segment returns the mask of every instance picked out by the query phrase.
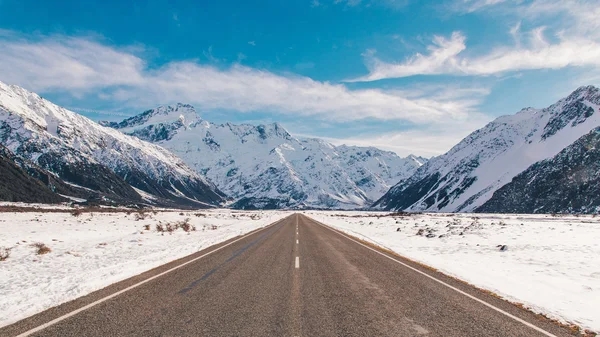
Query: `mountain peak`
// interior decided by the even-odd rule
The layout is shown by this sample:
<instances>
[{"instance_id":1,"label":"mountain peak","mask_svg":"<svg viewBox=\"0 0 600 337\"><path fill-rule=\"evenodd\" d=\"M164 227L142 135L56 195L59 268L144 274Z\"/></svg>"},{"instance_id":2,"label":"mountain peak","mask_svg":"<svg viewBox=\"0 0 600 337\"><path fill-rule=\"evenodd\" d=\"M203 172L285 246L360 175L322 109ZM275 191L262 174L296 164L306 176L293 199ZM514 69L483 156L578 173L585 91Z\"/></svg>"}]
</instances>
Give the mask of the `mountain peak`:
<instances>
[{"instance_id":1,"label":"mountain peak","mask_svg":"<svg viewBox=\"0 0 600 337\"><path fill-rule=\"evenodd\" d=\"M293 136L279 123L275 122L270 124L261 124L256 127L259 133L261 138L267 138L271 136L275 136L280 138L289 139Z\"/></svg>"},{"instance_id":2,"label":"mountain peak","mask_svg":"<svg viewBox=\"0 0 600 337\"><path fill-rule=\"evenodd\" d=\"M186 126L202 120L200 116L191 104L177 103L174 105L159 106L153 109L147 110L140 114L128 118L120 122L100 122L101 125L111 127L116 129L135 128L142 126L157 124L180 123Z\"/></svg>"},{"instance_id":3,"label":"mountain peak","mask_svg":"<svg viewBox=\"0 0 600 337\"><path fill-rule=\"evenodd\" d=\"M587 86L582 86L577 89L570 94L567 98L567 100L582 99L586 99L590 100L591 98L595 98L600 96L600 89L592 85L585 85Z\"/></svg>"}]
</instances>

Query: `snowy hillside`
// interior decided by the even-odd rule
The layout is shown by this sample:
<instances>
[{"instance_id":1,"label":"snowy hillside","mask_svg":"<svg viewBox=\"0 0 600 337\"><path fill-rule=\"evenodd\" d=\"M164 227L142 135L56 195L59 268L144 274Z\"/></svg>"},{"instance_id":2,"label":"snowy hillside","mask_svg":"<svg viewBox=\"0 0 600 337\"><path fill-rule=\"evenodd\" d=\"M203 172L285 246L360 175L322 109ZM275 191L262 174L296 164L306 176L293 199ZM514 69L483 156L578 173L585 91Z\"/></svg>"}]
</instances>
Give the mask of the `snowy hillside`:
<instances>
[{"instance_id":1,"label":"snowy hillside","mask_svg":"<svg viewBox=\"0 0 600 337\"><path fill-rule=\"evenodd\" d=\"M414 175L395 186L375 204L376 208L391 210L432 211L454 212L459 211L472 211L490 199L495 191L509 182L517 175L536 162L553 157L584 135L600 125L600 91L592 86L579 88L566 98L542 110L527 108L514 115L500 117L483 128L474 132L445 154L431 160L416 171Z\"/></svg>"},{"instance_id":2,"label":"snowy hillside","mask_svg":"<svg viewBox=\"0 0 600 337\"><path fill-rule=\"evenodd\" d=\"M205 175L224 192L237 201L234 207L251 208L311 207L324 208L354 208L368 206L384 194L391 186L412 174L427 159L410 156L402 159L395 154L377 149L346 146L337 147L318 139L298 139L292 136L279 124L257 125L214 124L202 119L190 105L178 104L176 106L160 107L130 118L119 123L107 122L102 123L144 140L154 142L171 151L200 173Z\"/></svg>"},{"instance_id":3,"label":"snowy hillside","mask_svg":"<svg viewBox=\"0 0 600 337\"><path fill-rule=\"evenodd\" d=\"M513 180L496 191L490 200L475 210L479 212L525 213L598 213L600 209L600 126L579 139L552 158L536 163L523 172L516 176Z\"/></svg>"},{"instance_id":4,"label":"snowy hillside","mask_svg":"<svg viewBox=\"0 0 600 337\"><path fill-rule=\"evenodd\" d=\"M82 116L55 105L33 93L19 87L6 85L0 82L0 142L16 155L30 161L51 172L67 182L107 194L115 198L129 200L135 202L144 200L148 202L185 204L199 207L218 204L223 200L221 193L201 176L184 164L179 158L160 147L100 125Z\"/></svg>"}]
</instances>

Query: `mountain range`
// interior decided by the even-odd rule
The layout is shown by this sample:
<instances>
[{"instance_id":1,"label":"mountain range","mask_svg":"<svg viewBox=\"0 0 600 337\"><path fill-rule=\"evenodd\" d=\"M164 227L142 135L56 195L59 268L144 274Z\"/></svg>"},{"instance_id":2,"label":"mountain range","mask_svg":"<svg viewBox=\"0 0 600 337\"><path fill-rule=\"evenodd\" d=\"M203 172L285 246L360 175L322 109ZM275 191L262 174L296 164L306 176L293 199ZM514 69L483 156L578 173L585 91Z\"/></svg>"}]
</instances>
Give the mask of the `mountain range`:
<instances>
[{"instance_id":1,"label":"mountain range","mask_svg":"<svg viewBox=\"0 0 600 337\"><path fill-rule=\"evenodd\" d=\"M373 206L377 209L415 211L454 212L511 212L528 213L567 212L598 212L598 178L597 163L590 159L596 157L597 131L600 124L600 90L592 86L585 86L578 89L567 97L544 109L527 108L514 115L502 116L469 135L447 153L431 159L410 177L394 186Z\"/></svg>"},{"instance_id":2,"label":"mountain range","mask_svg":"<svg viewBox=\"0 0 600 337\"><path fill-rule=\"evenodd\" d=\"M183 104L152 109L119 123L111 122L97 123L85 117L56 105L25 89L0 83L0 143L4 148L6 162L38 180L62 200L89 201L104 204L144 204L160 206L259 208L355 208L368 207L394 184L410 175L427 160L413 155L402 159L394 153L372 148L336 146L319 139L298 139L292 136L279 124L259 125L214 124L202 119L192 106ZM2 199L30 201L34 198L7 193ZM51 199L38 198L41 203Z\"/></svg>"},{"instance_id":3,"label":"mountain range","mask_svg":"<svg viewBox=\"0 0 600 337\"><path fill-rule=\"evenodd\" d=\"M126 204L200 208L211 207L228 207L244 209L284 208L365 209L397 211L535 213L594 213L600 211L600 90L593 86L582 87L545 109L526 108L515 114L500 117L472 133L443 155L428 159L412 155L402 158L394 153L371 147L336 146L321 139L294 137L279 123L261 125L239 124L215 124L203 119L191 105L179 104L155 108L119 122L96 122L60 107L25 89L0 83L0 199L9 201L48 202L72 201L105 204Z\"/></svg>"},{"instance_id":4,"label":"mountain range","mask_svg":"<svg viewBox=\"0 0 600 337\"><path fill-rule=\"evenodd\" d=\"M394 153L371 147L335 146L320 139L300 139L294 137L278 123L264 125L234 124L215 124L202 119L192 106L183 103L172 106L162 106L118 122L101 122L101 124L117 129L124 133L161 146L183 159L187 165L204 175L236 202L232 206L236 208L321 208L352 209L368 207L385 193L391 186L408 177L428 159L414 156L400 157Z\"/></svg>"},{"instance_id":5,"label":"mountain range","mask_svg":"<svg viewBox=\"0 0 600 337\"><path fill-rule=\"evenodd\" d=\"M203 208L217 206L225 203L225 197L216 187L174 155L161 147L121 133L111 128L104 127L87 118L58 106L25 89L0 82L0 143L17 158L23 161L23 165L35 166L51 174L54 178L71 186L76 191L75 196L92 197L102 203L144 203L162 206L182 206Z\"/></svg>"}]
</instances>

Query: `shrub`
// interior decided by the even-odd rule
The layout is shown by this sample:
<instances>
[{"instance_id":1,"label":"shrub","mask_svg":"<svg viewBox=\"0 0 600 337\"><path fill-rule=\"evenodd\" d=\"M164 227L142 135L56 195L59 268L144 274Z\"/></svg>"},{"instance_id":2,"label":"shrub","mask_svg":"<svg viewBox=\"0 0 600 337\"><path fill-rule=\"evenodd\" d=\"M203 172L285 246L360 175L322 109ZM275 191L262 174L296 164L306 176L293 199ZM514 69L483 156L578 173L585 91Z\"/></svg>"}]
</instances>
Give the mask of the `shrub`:
<instances>
[{"instance_id":1,"label":"shrub","mask_svg":"<svg viewBox=\"0 0 600 337\"><path fill-rule=\"evenodd\" d=\"M71 213L71 215L75 217L78 217L84 212L80 209L75 209L77 210L73 210Z\"/></svg>"},{"instance_id":2,"label":"shrub","mask_svg":"<svg viewBox=\"0 0 600 337\"><path fill-rule=\"evenodd\" d=\"M156 231L159 232L163 232L165 231L164 226L160 223L156 225Z\"/></svg>"},{"instance_id":3,"label":"shrub","mask_svg":"<svg viewBox=\"0 0 600 337\"><path fill-rule=\"evenodd\" d=\"M191 224L189 223L190 219L188 218L187 218L185 220L179 223L179 227L181 227L185 232L189 232L192 228Z\"/></svg>"},{"instance_id":4,"label":"shrub","mask_svg":"<svg viewBox=\"0 0 600 337\"><path fill-rule=\"evenodd\" d=\"M146 225L144 225L144 229L146 230L150 230L150 225L148 224Z\"/></svg>"},{"instance_id":5,"label":"shrub","mask_svg":"<svg viewBox=\"0 0 600 337\"><path fill-rule=\"evenodd\" d=\"M31 246L37 249L36 252L37 255L43 255L51 252L51 249L43 243L42 242L39 242L31 244Z\"/></svg>"},{"instance_id":6,"label":"shrub","mask_svg":"<svg viewBox=\"0 0 600 337\"><path fill-rule=\"evenodd\" d=\"M5 261L10 256L11 248L7 247L0 247L0 261Z\"/></svg>"}]
</instances>

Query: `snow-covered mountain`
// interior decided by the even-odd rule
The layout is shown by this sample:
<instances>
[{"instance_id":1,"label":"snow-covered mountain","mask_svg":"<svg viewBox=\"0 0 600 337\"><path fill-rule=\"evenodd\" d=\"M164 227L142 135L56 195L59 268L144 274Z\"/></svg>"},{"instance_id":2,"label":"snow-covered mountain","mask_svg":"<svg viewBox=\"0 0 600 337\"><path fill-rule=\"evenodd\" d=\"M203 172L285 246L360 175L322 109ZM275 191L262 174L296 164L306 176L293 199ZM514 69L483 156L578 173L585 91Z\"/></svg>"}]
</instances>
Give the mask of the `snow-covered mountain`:
<instances>
[{"instance_id":1,"label":"snow-covered mountain","mask_svg":"<svg viewBox=\"0 0 600 337\"><path fill-rule=\"evenodd\" d=\"M125 135L111 128L104 127L80 115L53 104L37 95L17 86L0 83L0 144L4 145L17 156L38 165L66 182L120 199L136 202L143 201L164 205L174 204L201 207L220 204L224 199L221 192L178 158L163 148L137 138Z\"/></svg>"},{"instance_id":2,"label":"snow-covered mountain","mask_svg":"<svg viewBox=\"0 0 600 337\"><path fill-rule=\"evenodd\" d=\"M527 108L514 115L500 117L467 137L445 154L432 159L416 171L414 175L396 185L373 206L378 209L420 211L466 212L475 210L489 200L495 192L533 164L551 158L600 125L600 90L592 86L586 86L578 89L567 97L544 109ZM486 211L502 211L502 208L494 209L487 207ZM562 188L557 180L554 188Z\"/></svg>"},{"instance_id":3,"label":"snow-covered mountain","mask_svg":"<svg viewBox=\"0 0 600 337\"><path fill-rule=\"evenodd\" d=\"M394 153L372 148L345 146L335 146L319 139L299 139L292 136L280 124L257 125L235 125L230 123L218 125L202 119L190 105L178 104L174 106L158 107L118 123L108 122L101 123L144 140L151 141L173 152L198 172L204 175L213 182L224 192L238 201L232 206L240 208L275 208L298 207L333 208L356 208L368 206L384 194L392 185L409 176L427 160L413 155L402 159Z\"/></svg>"},{"instance_id":4,"label":"snow-covered mountain","mask_svg":"<svg viewBox=\"0 0 600 337\"><path fill-rule=\"evenodd\" d=\"M491 199L475 210L479 212L522 213L598 213L600 209L600 126L582 137L553 157L536 163L518 175L509 183L503 186L494 193Z\"/></svg>"}]
</instances>

